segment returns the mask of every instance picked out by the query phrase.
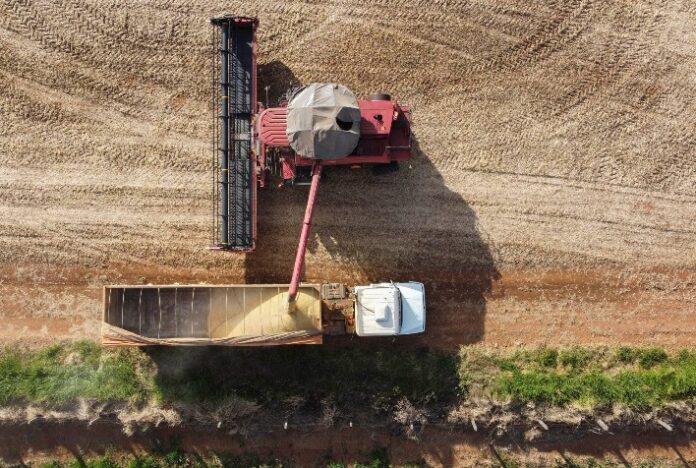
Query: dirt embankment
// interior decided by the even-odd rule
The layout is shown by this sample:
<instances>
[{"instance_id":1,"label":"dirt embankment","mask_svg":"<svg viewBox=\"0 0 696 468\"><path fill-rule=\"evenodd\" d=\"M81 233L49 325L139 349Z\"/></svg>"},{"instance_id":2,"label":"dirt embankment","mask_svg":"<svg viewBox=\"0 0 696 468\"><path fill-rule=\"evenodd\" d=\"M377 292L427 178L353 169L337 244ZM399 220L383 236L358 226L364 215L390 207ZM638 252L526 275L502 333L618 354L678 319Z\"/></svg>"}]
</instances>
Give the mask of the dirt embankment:
<instances>
[{"instance_id":1,"label":"dirt embankment","mask_svg":"<svg viewBox=\"0 0 696 468\"><path fill-rule=\"evenodd\" d=\"M391 462L397 464L420 462L427 466L440 467L501 465L500 461L513 461L542 466L577 462L589 457L624 466L638 466L645 460L669 466L690 466L696 459L696 447L689 435L652 432L607 435L598 434L529 443L516 434L493 439L486 435L469 431L462 432L430 427L421 434L421 440L409 440L401 434L356 427L321 431L304 431L291 428L248 439L232 434L198 427L175 428L159 427L128 437L121 432L118 425L94 424L88 427L78 423L60 424L60 431L50 424L39 424L17 427L0 427L0 457L9 463L30 463L48 458L72 458L76 456L86 457L103 454L106 449L130 453L138 453L175 446L203 455L215 453L256 454L263 458L293 460L300 466L314 466L327 460L351 463L368 457L376 449L386 448Z\"/></svg>"}]
</instances>

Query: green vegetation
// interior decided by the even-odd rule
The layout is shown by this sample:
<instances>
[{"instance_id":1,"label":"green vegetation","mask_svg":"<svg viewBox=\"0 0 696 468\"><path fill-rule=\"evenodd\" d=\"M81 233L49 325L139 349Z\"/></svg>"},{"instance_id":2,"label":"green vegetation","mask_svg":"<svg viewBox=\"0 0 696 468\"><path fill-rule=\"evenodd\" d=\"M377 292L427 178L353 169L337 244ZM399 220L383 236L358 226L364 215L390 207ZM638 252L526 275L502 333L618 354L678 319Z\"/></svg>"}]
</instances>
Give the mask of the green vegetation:
<instances>
[{"instance_id":1,"label":"green vegetation","mask_svg":"<svg viewBox=\"0 0 696 468\"><path fill-rule=\"evenodd\" d=\"M588 406L623 404L640 409L672 401L694 401L696 397L696 352L685 350L670 355L660 348L619 348L615 350L579 348L561 349L544 348L492 354L475 347L465 348L458 354L414 350L303 346L263 348L163 348L106 350L89 341L55 346L36 351L0 350L0 405L23 401L61 403L84 397L107 401L141 402L153 399L166 402L217 403L240 398L271 408L289 400L312 411L328 400L339 410L361 408L380 412L392 410L397 402L406 399L416 407L451 408L466 397L484 397L561 405L576 404Z\"/></svg>"},{"instance_id":2,"label":"green vegetation","mask_svg":"<svg viewBox=\"0 0 696 468\"><path fill-rule=\"evenodd\" d=\"M517 352L507 356L480 355L475 357L468 351L462 351L462 375L485 375L484 390L491 396L525 402L530 401L563 406L572 403L590 407L620 403L636 408L652 407L668 401L696 400L696 353L684 350L671 357L663 350L658 348L628 348L622 347L612 353L606 350L594 350L575 348L559 351L548 349ZM476 380L463 380L469 388L475 388Z\"/></svg>"},{"instance_id":3,"label":"green vegetation","mask_svg":"<svg viewBox=\"0 0 696 468\"><path fill-rule=\"evenodd\" d=\"M196 453L186 453L178 449L167 452L156 451L151 454L118 454L112 451L108 451L103 455L90 458L79 457L66 461L52 460L38 465L39 468L275 468L290 467L294 465L276 460L264 460L253 454L234 455L224 454L212 454L205 458Z\"/></svg>"},{"instance_id":4,"label":"green vegetation","mask_svg":"<svg viewBox=\"0 0 696 468\"><path fill-rule=\"evenodd\" d=\"M34 352L5 349L0 352L0 405L19 400L25 400L43 402L65 402L80 397L88 397L107 401L116 400L133 400L142 397L146 390L139 378L137 372L143 360L137 351L104 352L97 344L90 342L81 342L70 345L55 345Z\"/></svg>"},{"instance_id":5,"label":"green vegetation","mask_svg":"<svg viewBox=\"0 0 696 468\"><path fill-rule=\"evenodd\" d=\"M61 403L83 397L109 401L143 401L148 399L200 403L214 403L240 397L264 404L292 398L299 398L310 403L330 399L339 405L367 404L377 407L390 405L403 397L422 405L448 402L457 397L457 355L424 351L360 350L355 348L293 347L279 347L256 349L222 348L162 348L106 350L91 341L72 344L56 345L37 351L0 350L0 404L22 401Z\"/></svg>"},{"instance_id":6,"label":"green vegetation","mask_svg":"<svg viewBox=\"0 0 696 468\"><path fill-rule=\"evenodd\" d=\"M220 453L214 453L204 457L198 453L187 453L177 448L166 452L159 451L149 454L119 454L113 451L108 451L103 455L87 458L80 457L66 461L52 460L35 466L42 468L283 468L287 468L295 466L294 462L275 459L264 459L254 454L246 454L236 455ZM318 467L335 468L388 468L392 466L386 449L382 448L375 450L366 456L363 460L348 464L338 463L330 460L314 465ZM397 465L402 468L416 468L422 464Z\"/></svg>"},{"instance_id":7,"label":"green vegetation","mask_svg":"<svg viewBox=\"0 0 696 468\"><path fill-rule=\"evenodd\" d=\"M546 460L537 460L533 462L525 460L506 451L500 450L498 453L499 459L495 458L493 466L508 468L518 468L522 467L529 468L620 468L627 466L622 460L614 457L604 458L582 457L571 457L567 455ZM639 468L681 468L684 466L680 461L663 458L651 457L634 462L630 465Z\"/></svg>"}]
</instances>

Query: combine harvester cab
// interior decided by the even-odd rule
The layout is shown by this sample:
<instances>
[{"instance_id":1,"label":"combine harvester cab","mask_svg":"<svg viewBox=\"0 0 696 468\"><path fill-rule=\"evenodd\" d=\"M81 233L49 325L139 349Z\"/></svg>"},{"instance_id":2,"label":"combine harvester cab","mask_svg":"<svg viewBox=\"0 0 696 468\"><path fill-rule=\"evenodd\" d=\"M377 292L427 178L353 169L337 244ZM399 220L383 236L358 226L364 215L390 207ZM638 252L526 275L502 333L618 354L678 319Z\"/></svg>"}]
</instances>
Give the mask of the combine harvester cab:
<instances>
[{"instance_id":1,"label":"combine harvester cab","mask_svg":"<svg viewBox=\"0 0 696 468\"><path fill-rule=\"evenodd\" d=\"M322 344L324 335L392 336L413 334L423 332L425 327L425 296L423 283L409 282L405 283L382 283L356 287L350 292L341 284L304 284L299 287L292 314L287 307L289 285L141 285L109 286L104 288L102 344L108 346L182 345L264 346L290 344Z\"/></svg>"}]
</instances>

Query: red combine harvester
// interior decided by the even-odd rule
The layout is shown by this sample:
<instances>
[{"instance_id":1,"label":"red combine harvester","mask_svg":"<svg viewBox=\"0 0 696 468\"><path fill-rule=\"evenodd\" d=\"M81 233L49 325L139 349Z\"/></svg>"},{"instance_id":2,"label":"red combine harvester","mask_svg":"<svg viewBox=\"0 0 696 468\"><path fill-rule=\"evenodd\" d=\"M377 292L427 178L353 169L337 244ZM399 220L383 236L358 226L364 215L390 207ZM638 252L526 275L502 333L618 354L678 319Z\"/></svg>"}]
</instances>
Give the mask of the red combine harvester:
<instances>
[{"instance_id":1,"label":"red combine harvester","mask_svg":"<svg viewBox=\"0 0 696 468\"><path fill-rule=\"evenodd\" d=\"M257 101L256 31L259 21L255 18L236 16L221 16L212 19L219 46L219 56L216 62L215 82L219 80L219 94L215 93L216 120L214 137L217 149L214 156L215 183L213 249L249 252L255 248L256 234L257 187L267 187L271 175L281 176L285 184L311 184L288 297L293 302L300 281L320 177L324 167L342 165L353 166L389 164L410 158L411 152L410 110L407 105L393 101L388 94L374 94L359 102L347 88L336 84L314 84L290 91L278 107L265 108Z\"/></svg>"}]
</instances>

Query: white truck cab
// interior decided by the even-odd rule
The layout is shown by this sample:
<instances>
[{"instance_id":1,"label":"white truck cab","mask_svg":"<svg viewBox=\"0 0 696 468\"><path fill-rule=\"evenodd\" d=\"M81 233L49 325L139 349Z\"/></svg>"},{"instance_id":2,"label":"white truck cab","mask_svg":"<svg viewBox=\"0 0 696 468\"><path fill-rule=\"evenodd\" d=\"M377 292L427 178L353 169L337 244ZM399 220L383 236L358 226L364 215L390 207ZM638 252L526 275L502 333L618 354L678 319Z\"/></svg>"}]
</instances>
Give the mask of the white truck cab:
<instances>
[{"instance_id":1,"label":"white truck cab","mask_svg":"<svg viewBox=\"0 0 696 468\"><path fill-rule=\"evenodd\" d=\"M424 285L419 282L389 283L378 283L367 286L355 286L354 292L355 328L357 336L391 336L415 334L424 332L426 313Z\"/></svg>"}]
</instances>

